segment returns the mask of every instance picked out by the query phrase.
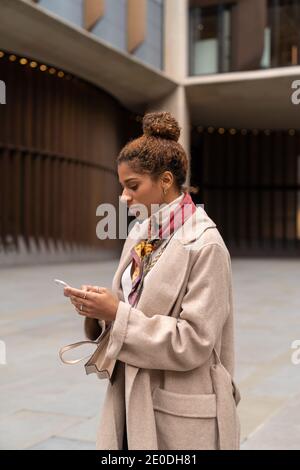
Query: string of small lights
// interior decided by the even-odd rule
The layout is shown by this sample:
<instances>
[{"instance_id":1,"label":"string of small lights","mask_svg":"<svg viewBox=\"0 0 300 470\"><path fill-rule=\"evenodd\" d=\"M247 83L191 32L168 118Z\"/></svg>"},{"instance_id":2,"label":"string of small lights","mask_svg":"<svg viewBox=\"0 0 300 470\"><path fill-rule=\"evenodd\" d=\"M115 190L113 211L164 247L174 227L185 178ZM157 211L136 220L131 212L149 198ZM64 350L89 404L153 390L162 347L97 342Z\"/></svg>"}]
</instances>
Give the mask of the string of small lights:
<instances>
[{"instance_id":1,"label":"string of small lights","mask_svg":"<svg viewBox=\"0 0 300 470\"><path fill-rule=\"evenodd\" d=\"M23 56L18 56L14 54L3 51L0 51L0 60L6 60L12 63L16 63L24 67L28 67L34 70L37 70L41 72L48 73L53 76L57 76L59 78L68 80L72 80L74 77L70 74L63 71L59 69L59 70L52 66L41 63L35 60L30 59Z\"/></svg>"},{"instance_id":2,"label":"string of small lights","mask_svg":"<svg viewBox=\"0 0 300 470\"><path fill-rule=\"evenodd\" d=\"M193 130L200 134L204 133L224 135L228 134L232 136L243 135L243 136L250 135L256 136L261 135L270 136L278 131L277 130L267 129L261 129L253 128L255 129L239 128L227 128L210 126L204 127L206 126L192 126ZM291 128L283 131L288 133L289 136L295 136L299 134L299 130ZM130 118L137 122L141 122L143 118L141 115L131 114Z\"/></svg>"},{"instance_id":3,"label":"string of small lights","mask_svg":"<svg viewBox=\"0 0 300 470\"><path fill-rule=\"evenodd\" d=\"M240 134L244 136L248 135L252 135L257 136L260 134L265 134L263 135L269 136L278 131L270 129L252 129L240 128L242 129L236 128L228 128L228 129L220 127L221 128L210 126L206 127L202 126L193 127L197 133L219 134L222 135L229 134L233 136ZM288 129L287 132L290 136L295 136L297 131L294 129Z\"/></svg>"}]
</instances>

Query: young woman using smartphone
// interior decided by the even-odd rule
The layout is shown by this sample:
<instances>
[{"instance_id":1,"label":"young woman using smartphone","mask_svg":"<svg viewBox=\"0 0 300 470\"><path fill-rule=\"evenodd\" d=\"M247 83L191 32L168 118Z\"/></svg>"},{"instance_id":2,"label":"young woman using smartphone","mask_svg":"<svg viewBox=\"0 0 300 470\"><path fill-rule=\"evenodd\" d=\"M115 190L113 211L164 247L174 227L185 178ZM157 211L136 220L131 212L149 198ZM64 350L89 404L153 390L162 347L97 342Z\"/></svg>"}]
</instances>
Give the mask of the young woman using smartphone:
<instances>
[{"instance_id":1,"label":"young woman using smartphone","mask_svg":"<svg viewBox=\"0 0 300 470\"><path fill-rule=\"evenodd\" d=\"M78 312L85 316L85 331L89 339L96 339L103 328L110 324L111 330L106 355L113 360L117 359L112 378L108 384L97 436L96 449L235 449L239 448L240 427L236 409L240 396L233 379L234 369L234 332L231 265L230 255L216 226L201 206L196 207L185 184L188 168L187 154L178 142L180 130L177 122L169 112L145 114L143 121L143 136L126 144L117 158L119 180L123 187L122 197L132 211L142 205L146 210L146 218L133 227L125 242L118 267L114 277L111 290L95 286L83 286L83 290L65 289ZM152 204L164 206L151 212Z\"/></svg>"}]
</instances>

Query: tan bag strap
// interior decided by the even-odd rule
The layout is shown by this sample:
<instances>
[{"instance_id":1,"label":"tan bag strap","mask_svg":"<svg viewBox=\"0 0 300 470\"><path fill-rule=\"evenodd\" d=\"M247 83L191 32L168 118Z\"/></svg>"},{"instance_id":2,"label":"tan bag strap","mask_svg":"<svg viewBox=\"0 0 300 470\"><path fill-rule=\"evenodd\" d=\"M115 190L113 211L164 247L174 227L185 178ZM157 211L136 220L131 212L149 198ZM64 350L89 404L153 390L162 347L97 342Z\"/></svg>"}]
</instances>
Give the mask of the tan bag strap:
<instances>
[{"instance_id":1,"label":"tan bag strap","mask_svg":"<svg viewBox=\"0 0 300 470\"><path fill-rule=\"evenodd\" d=\"M93 344L98 345L98 342L96 341L81 341L76 343L75 343L62 347L59 351L59 355L62 362L66 364L76 364L82 361L83 360L91 357L91 354L88 355L80 358L81 359L68 360L64 359L63 356L64 353L72 349L74 349L81 346L85 344Z\"/></svg>"}]
</instances>

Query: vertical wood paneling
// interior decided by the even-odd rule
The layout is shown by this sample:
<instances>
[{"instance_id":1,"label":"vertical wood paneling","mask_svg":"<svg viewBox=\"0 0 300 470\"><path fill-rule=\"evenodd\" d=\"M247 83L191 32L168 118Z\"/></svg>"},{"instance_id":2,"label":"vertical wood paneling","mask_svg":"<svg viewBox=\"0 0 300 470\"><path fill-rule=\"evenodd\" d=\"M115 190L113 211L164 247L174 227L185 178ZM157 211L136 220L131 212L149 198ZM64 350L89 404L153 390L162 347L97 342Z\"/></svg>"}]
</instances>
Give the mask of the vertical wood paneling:
<instances>
[{"instance_id":1,"label":"vertical wood paneling","mask_svg":"<svg viewBox=\"0 0 300 470\"><path fill-rule=\"evenodd\" d=\"M1 233L2 247L5 251L6 245L6 238L8 233L7 220L8 193L8 183L7 179L8 169L8 151L4 149L1 153L1 222Z\"/></svg>"},{"instance_id":2,"label":"vertical wood paneling","mask_svg":"<svg viewBox=\"0 0 300 470\"><path fill-rule=\"evenodd\" d=\"M2 183L0 195L0 235L2 247L11 236L16 249L19 236L23 237L29 250L33 241L39 249L43 240L48 248L50 240L58 247L58 243L64 243L65 248L79 244L101 247L105 244L96 238L96 206L102 202L112 202L115 184L108 184L108 191L104 192L101 187L105 180L114 181L117 177L116 165L114 161L117 155L117 145L110 141L118 134L122 135L120 146L128 140L131 127L125 123L130 114L120 106L118 102L104 92L89 84L74 77L70 80L49 74L49 68L43 73L39 68L40 62L36 68L29 67L30 59L27 65L20 65L19 58L14 62L10 62L7 54L0 62L0 77L10 85L7 89L7 105L1 107L0 122L0 172Z\"/></svg>"},{"instance_id":3,"label":"vertical wood paneling","mask_svg":"<svg viewBox=\"0 0 300 470\"><path fill-rule=\"evenodd\" d=\"M67 237L66 236L66 222L65 224L66 216L66 204L67 190L66 186L67 172L67 163L65 159L62 159L60 165L60 176L61 192L60 209L59 213L60 221L60 238L64 248L66 248Z\"/></svg>"},{"instance_id":4,"label":"vertical wood paneling","mask_svg":"<svg viewBox=\"0 0 300 470\"><path fill-rule=\"evenodd\" d=\"M300 242L297 232L297 211L299 210L297 196L300 192L300 182L297 178L298 169L297 162L300 151L300 130L295 132L262 130L247 130L243 133L237 130L231 134L227 129L224 134L214 131L204 130L199 133L194 129L192 140L192 160L201 158L202 164L192 162L193 167L203 169L197 176L193 175L193 184L202 187L201 203L204 203L208 213L216 223L229 248L234 255L291 256L300 255Z\"/></svg>"},{"instance_id":5,"label":"vertical wood paneling","mask_svg":"<svg viewBox=\"0 0 300 470\"><path fill-rule=\"evenodd\" d=\"M42 168L42 160L40 155L36 154L34 162L34 184L35 192L34 209L33 207L34 215L34 226L35 240L38 247L40 244L42 232L41 230L42 212L42 201L41 197L42 191L42 176L41 172Z\"/></svg>"},{"instance_id":6,"label":"vertical wood paneling","mask_svg":"<svg viewBox=\"0 0 300 470\"><path fill-rule=\"evenodd\" d=\"M13 223L12 221L14 237L16 248L17 250L19 246L19 236L21 235L20 224L21 203L21 199L22 195L20 190L21 188L21 169L20 160L21 156L19 152L15 151L12 153L13 159L13 171L12 175L13 185L13 192L12 196L13 200Z\"/></svg>"},{"instance_id":7,"label":"vertical wood paneling","mask_svg":"<svg viewBox=\"0 0 300 470\"><path fill-rule=\"evenodd\" d=\"M30 236L32 231L32 198L32 155L27 153L23 153L24 167L24 172L23 176L24 180L24 227L23 232L25 240L26 245L29 247L30 240Z\"/></svg>"},{"instance_id":8,"label":"vertical wood paneling","mask_svg":"<svg viewBox=\"0 0 300 470\"><path fill-rule=\"evenodd\" d=\"M51 188L50 184L51 178L51 166L50 157L46 156L44 160L44 238L47 246L49 246L50 241L51 219L50 221L51 215L50 209L51 207Z\"/></svg>"},{"instance_id":9,"label":"vertical wood paneling","mask_svg":"<svg viewBox=\"0 0 300 470\"><path fill-rule=\"evenodd\" d=\"M59 186L58 175L59 167L58 169L59 162L57 158L52 158L51 165L51 181L50 185L51 189L51 212L52 218L51 216L52 224L51 231L55 247L56 247L59 239L58 226L58 219L59 221L58 213L58 209L60 205L59 202Z\"/></svg>"}]
</instances>

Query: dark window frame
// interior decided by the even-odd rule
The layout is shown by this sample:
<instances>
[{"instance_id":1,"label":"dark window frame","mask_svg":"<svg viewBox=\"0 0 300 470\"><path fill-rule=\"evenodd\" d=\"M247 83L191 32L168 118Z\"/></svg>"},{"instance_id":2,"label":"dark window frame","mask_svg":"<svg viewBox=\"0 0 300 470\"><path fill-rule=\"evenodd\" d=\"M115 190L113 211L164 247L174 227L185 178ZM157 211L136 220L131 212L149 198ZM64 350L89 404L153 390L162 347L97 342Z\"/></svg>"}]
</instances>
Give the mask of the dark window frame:
<instances>
[{"instance_id":1,"label":"dark window frame","mask_svg":"<svg viewBox=\"0 0 300 470\"><path fill-rule=\"evenodd\" d=\"M217 28L217 52L218 56L217 61L217 71L214 73L226 73L232 71L232 9L235 5L234 1L229 3L219 4L208 6L191 6L189 9L189 76L200 76L210 74L210 72L199 74L195 72L195 60L194 47L196 40L196 24L201 24L203 14L202 13L203 11L207 13L215 10L216 14ZM224 15L226 11L230 11L230 40L229 49L230 53L229 62L229 67L225 71L224 67L226 48L224 42Z\"/></svg>"}]
</instances>

